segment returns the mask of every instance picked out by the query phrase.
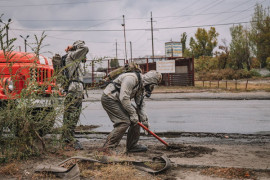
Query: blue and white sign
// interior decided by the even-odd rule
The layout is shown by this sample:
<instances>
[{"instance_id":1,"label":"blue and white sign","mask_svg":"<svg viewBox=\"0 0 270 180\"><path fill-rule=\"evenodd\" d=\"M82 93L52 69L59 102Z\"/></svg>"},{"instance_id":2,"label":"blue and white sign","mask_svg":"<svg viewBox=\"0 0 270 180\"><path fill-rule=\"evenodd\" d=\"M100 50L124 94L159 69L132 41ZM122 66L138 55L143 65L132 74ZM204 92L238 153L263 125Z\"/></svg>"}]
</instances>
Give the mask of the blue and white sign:
<instances>
[{"instance_id":1,"label":"blue and white sign","mask_svg":"<svg viewBox=\"0 0 270 180\"><path fill-rule=\"evenodd\" d=\"M166 57L182 57L182 43L180 42L166 42L165 45L165 51Z\"/></svg>"}]
</instances>

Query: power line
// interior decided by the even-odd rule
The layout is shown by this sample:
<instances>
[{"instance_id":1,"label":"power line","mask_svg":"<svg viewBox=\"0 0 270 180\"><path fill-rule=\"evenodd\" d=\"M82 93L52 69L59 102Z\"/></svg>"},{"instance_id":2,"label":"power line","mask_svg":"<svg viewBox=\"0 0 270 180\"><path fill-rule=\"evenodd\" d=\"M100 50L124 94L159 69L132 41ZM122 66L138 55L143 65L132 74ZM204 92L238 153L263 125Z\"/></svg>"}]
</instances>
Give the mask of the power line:
<instances>
[{"instance_id":1,"label":"power line","mask_svg":"<svg viewBox=\"0 0 270 180\"><path fill-rule=\"evenodd\" d=\"M223 14L227 14L239 12L243 12L241 11L222 11L224 12L219 12L207 13L203 13L199 14L201 13L195 14L191 15L193 14L186 15L176 16L166 16L154 17L157 19L162 18L177 17L186 17L199 16L210 15ZM244 10L247 11L252 11L250 10Z\"/></svg>"},{"instance_id":2,"label":"power line","mask_svg":"<svg viewBox=\"0 0 270 180\"><path fill-rule=\"evenodd\" d=\"M183 8L179 10L178 10L175 12L171 14L178 14L178 12L181 12L187 10L185 9L189 9L193 6L200 2L201 1L195 0L193 1L189 4ZM155 18L156 18L156 17L155 16Z\"/></svg>"},{"instance_id":3,"label":"power line","mask_svg":"<svg viewBox=\"0 0 270 180\"><path fill-rule=\"evenodd\" d=\"M120 18L113 18L109 19L50 19L20 19L16 21L26 21L24 22L31 21L46 21L59 22L64 21L62 22L72 21L70 22L77 21L87 22L90 21L106 21L123 20ZM152 17L158 19L167 18L171 18L184 17L201 16L207 15L226 14L241 12L248 11L252 11L250 10L242 10L240 11L228 11L218 12L208 13L194 14L192 15L190 14L178 16L160 16L154 17L154 16ZM125 18L126 20L141 19L150 19L148 18Z\"/></svg>"},{"instance_id":4,"label":"power line","mask_svg":"<svg viewBox=\"0 0 270 180\"><path fill-rule=\"evenodd\" d=\"M57 39L71 41L76 41L76 39L61 38L53 36L47 35L48 38L52 38ZM86 41L85 42L89 43L93 43L108 44L112 44L116 42L98 42ZM120 43L125 43L123 42L117 42Z\"/></svg>"},{"instance_id":5,"label":"power line","mask_svg":"<svg viewBox=\"0 0 270 180\"><path fill-rule=\"evenodd\" d=\"M61 19L63 20L59 19L50 19L52 20L48 19L31 19L27 20L26 18L26 20L22 19L20 20L20 19L16 21L49 21L55 22L64 21L64 22L69 21L73 21L71 22L76 21L84 21L82 22L87 21L108 21L121 20L120 18L118 19Z\"/></svg>"},{"instance_id":6,"label":"power line","mask_svg":"<svg viewBox=\"0 0 270 180\"><path fill-rule=\"evenodd\" d=\"M195 14L195 18L198 17L197 15L203 12L204 12L210 8L208 7L213 7L220 4L221 3L225 1L225 0L224 1L220 0L222 1L217 1L214 3L207 4L207 5L202 8L201 8L198 10L199 12ZM186 20L180 22L182 23L187 21L190 19L186 19ZM205 8L207 9L204 9Z\"/></svg>"},{"instance_id":7,"label":"power line","mask_svg":"<svg viewBox=\"0 0 270 180\"><path fill-rule=\"evenodd\" d=\"M202 11L207 11L207 10L216 6L222 3L223 2L225 1L223 0L218 1L220 2L216 1L218 2L212 4L212 5L209 6L205 9Z\"/></svg>"},{"instance_id":8,"label":"power line","mask_svg":"<svg viewBox=\"0 0 270 180\"><path fill-rule=\"evenodd\" d=\"M204 12L204 8L207 8L207 10L209 6L213 5L213 2L211 2L209 3L204 6L198 8L198 10L195 10L196 12L199 11L201 12L194 14L194 16L198 16L196 15L199 14L203 12ZM185 19L187 20L182 20L181 23L188 21L190 19ZM174 19L174 23L179 23L179 21L175 22L175 21ZM218 2L219 4L219 1L215 2L214 4L216 4Z\"/></svg>"},{"instance_id":9,"label":"power line","mask_svg":"<svg viewBox=\"0 0 270 180\"><path fill-rule=\"evenodd\" d=\"M95 24L89 27L90 28L95 27L100 25L105 24L109 22L111 22L111 20L109 20L104 22L96 24Z\"/></svg>"},{"instance_id":10,"label":"power line","mask_svg":"<svg viewBox=\"0 0 270 180\"><path fill-rule=\"evenodd\" d=\"M247 10L252 8L256 6L256 4L252 6L242 11L241 11L238 13L236 14L240 14ZM234 15L232 16L231 16L227 18L222 20L223 21L227 21L225 20L232 18L230 17L236 16ZM262 3L267 0L264 0L260 3Z\"/></svg>"},{"instance_id":11,"label":"power line","mask_svg":"<svg viewBox=\"0 0 270 180\"><path fill-rule=\"evenodd\" d=\"M240 3L235 6L236 7L231 8L231 10L235 9L236 8L241 7L241 6L249 4L249 3L253 1L251 0L249 2L245 2L243 5L243 2ZM235 12L233 16L229 16L232 17L236 15L235 13L240 14L238 13L242 13L246 11L250 11L252 10L248 10L251 8L246 8L248 9L237 11L239 12ZM215 19L217 19L218 16L221 16L219 15L218 15L214 17L216 18ZM252 8L254 6L253 4ZM220 22L220 20L217 21ZM221 21L224 22L224 20Z\"/></svg>"},{"instance_id":12,"label":"power line","mask_svg":"<svg viewBox=\"0 0 270 180\"><path fill-rule=\"evenodd\" d=\"M224 1L222 0L220 1L216 1L218 2L214 3L207 8L201 11L200 13L208 10L209 9L214 7L224 2L225 1L227 1L225 0ZM196 15L199 14L198 12ZM198 23L197 21L196 24Z\"/></svg>"},{"instance_id":13,"label":"power line","mask_svg":"<svg viewBox=\"0 0 270 180\"><path fill-rule=\"evenodd\" d=\"M56 30L48 29L17 29L15 28L10 30L19 31L44 31L51 32L55 31L72 32L120 32L123 30L117 29L81 29L74 30L62 29L54 29ZM229 23L211 24L203 25L189 26L171 27L166 27L156 28L153 30L160 30L177 29L181 29L192 28L201 27L218 26L222 26L236 24L243 24L252 22L250 21L244 21L242 22L233 22ZM152 29L144 28L139 28L137 29L125 29L125 31L147 31ZM254 22L256 21L251 21Z\"/></svg>"},{"instance_id":14,"label":"power line","mask_svg":"<svg viewBox=\"0 0 270 180\"><path fill-rule=\"evenodd\" d=\"M196 0L194 1L190 4L189 4L184 8L180 10L178 10L177 12L173 13L174 15L179 13L178 12L181 12L186 10L187 9L192 9L192 7L193 7L198 3L201 1ZM165 21L158 21L162 23ZM183 17L181 16L176 16L179 17ZM166 22L168 22L167 20Z\"/></svg>"},{"instance_id":15,"label":"power line","mask_svg":"<svg viewBox=\"0 0 270 180\"><path fill-rule=\"evenodd\" d=\"M198 11L203 10L200 12L205 11L202 9L207 8L207 10L209 6L213 5L213 4L212 0L210 3L205 5L206 6L200 7L196 10L194 11ZM214 3L214 4L218 2L217 1L215 2Z\"/></svg>"},{"instance_id":16,"label":"power line","mask_svg":"<svg viewBox=\"0 0 270 180\"><path fill-rule=\"evenodd\" d=\"M107 2L120 1L118 0L104 0L100 1L92 1L88 2L90 1L86 2L87 1L83 2L79 2L63 3L58 3L42 4L36 4L20 5L12 5L0 6L3 7L26 7L30 6L28 7L39 6L48 6L63 5L78 4L80 4L85 3L83 4L94 3Z\"/></svg>"},{"instance_id":17,"label":"power line","mask_svg":"<svg viewBox=\"0 0 270 180\"><path fill-rule=\"evenodd\" d=\"M77 39L71 39L65 38L61 38L53 36L47 35L48 38L59 39L60 40L73 41L77 41ZM101 42L91 41L87 41L83 40L87 43L102 44L113 44L116 42ZM117 43L119 43L123 44L125 42L118 42L117 40ZM119 47L118 49L120 49Z\"/></svg>"}]
</instances>

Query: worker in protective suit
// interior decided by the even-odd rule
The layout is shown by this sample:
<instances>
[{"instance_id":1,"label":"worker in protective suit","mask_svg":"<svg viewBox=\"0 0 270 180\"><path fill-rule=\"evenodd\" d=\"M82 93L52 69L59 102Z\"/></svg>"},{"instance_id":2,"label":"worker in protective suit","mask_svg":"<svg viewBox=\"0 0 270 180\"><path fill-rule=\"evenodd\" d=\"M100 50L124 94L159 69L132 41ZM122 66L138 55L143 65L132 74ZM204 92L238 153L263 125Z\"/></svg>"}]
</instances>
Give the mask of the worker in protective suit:
<instances>
[{"instance_id":1,"label":"worker in protective suit","mask_svg":"<svg viewBox=\"0 0 270 180\"><path fill-rule=\"evenodd\" d=\"M155 85L157 85L161 82L162 76L159 72L155 71L150 71L143 75L139 73L135 72L123 73L107 86L104 91L101 99L102 105L111 120L114 124L114 128L109 134L105 143L103 147L105 149L114 148L118 145L124 134L128 129L126 146L127 152L143 152L148 150L146 146L137 144L140 134L140 127L137 122L141 121L146 127L149 127L148 118L145 112L145 107L144 96L150 97ZM134 99L136 106L132 106L131 99Z\"/></svg>"},{"instance_id":2,"label":"worker in protective suit","mask_svg":"<svg viewBox=\"0 0 270 180\"><path fill-rule=\"evenodd\" d=\"M81 62L85 62L86 58L86 54L87 54L89 50L87 46L85 46L85 42L79 40L74 42L72 46L68 46L65 50L67 53L66 62L67 74L68 84L66 97L64 103L64 110L63 125L62 138L65 143L75 143L75 148L82 149L81 145L74 139L74 134L75 128L79 120L80 115L82 107L82 103L83 95L84 88L82 80L83 70L81 66Z\"/></svg>"}]
</instances>

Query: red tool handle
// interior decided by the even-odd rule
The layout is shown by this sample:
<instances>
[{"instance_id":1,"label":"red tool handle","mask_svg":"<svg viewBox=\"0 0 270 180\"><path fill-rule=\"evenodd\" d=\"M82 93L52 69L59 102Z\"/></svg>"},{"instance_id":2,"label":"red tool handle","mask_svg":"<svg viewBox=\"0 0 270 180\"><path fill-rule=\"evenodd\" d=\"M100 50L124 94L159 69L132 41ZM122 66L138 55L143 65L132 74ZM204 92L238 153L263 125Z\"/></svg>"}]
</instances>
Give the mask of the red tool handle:
<instances>
[{"instance_id":1,"label":"red tool handle","mask_svg":"<svg viewBox=\"0 0 270 180\"><path fill-rule=\"evenodd\" d=\"M140 122L137 123L141 126L141 127L147 131L157 139L164 144L164 145L169 146L167 143L154 133L151 131L145 126Z\"/></svg>"}]
</instances>

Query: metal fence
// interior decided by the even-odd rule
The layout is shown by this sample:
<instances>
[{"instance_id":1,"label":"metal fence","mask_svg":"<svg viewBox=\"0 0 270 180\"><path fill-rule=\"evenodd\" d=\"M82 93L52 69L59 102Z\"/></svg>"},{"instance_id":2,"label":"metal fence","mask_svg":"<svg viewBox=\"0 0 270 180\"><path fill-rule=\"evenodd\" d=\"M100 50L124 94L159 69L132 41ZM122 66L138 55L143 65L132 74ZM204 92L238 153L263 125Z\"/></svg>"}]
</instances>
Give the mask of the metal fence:
<instances>
[{"instance_id":1,"label":"metal fence","mask_svg":"<svg viewBox=\"0 0 270 180\"><path fill-rule=\"evenodd\" d=\"M265 81L267 82L251 80L245 79L247 80L195 80L195 87L210 88L222 89L229 90L240 90L263 89L270 89L270 81Z\"/></svg>"},{"instance_id":2,"label":"metal fence","mask_svg":"<svg viewBox=\"0 0 270 180\"><path fill-rule=\"evenodd\" d=\"M170 86L192 86L194 85L193 80L193 75L190 73L171 73L167 74L164 74L163 77L163 85Z\"/></svg>"}]
</instances>

